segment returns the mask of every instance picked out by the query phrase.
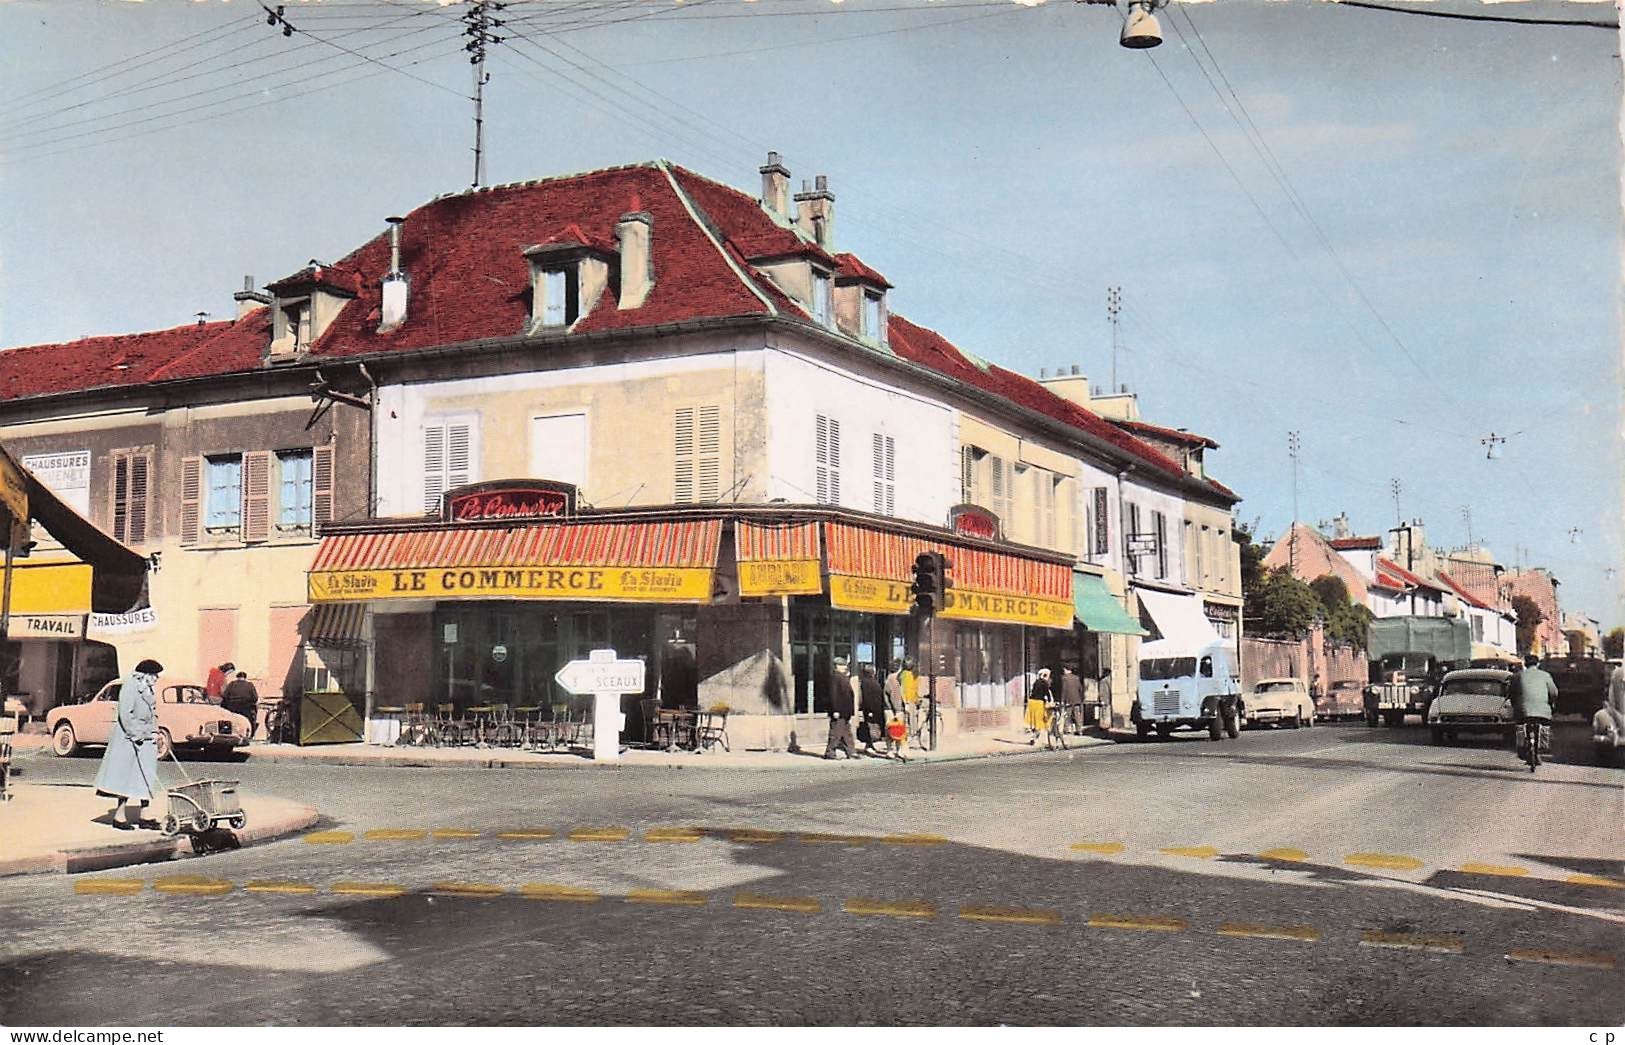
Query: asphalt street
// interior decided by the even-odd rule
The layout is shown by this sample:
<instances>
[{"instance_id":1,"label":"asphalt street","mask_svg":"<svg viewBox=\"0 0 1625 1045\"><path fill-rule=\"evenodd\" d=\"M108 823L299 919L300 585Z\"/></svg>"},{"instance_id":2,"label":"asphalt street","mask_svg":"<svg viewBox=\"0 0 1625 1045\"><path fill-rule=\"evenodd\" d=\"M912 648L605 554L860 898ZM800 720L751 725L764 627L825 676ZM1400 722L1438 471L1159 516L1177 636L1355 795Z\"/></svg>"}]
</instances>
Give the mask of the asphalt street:
<instances>
[{"instance_id":1,"label":"asphalt street","mask_svg":"<svg viewBox=\"0 0 1625 1045\"><path fill-rule=\"evenodd\" d=\"M1488 741L1435 748L1422 730L1341 725L1251 732L1216 744L1196 735L1057 753L845 773L708 769L420 769L236 763L210 767L250 789L314 803L327 815L316 834L167 865L0 881L0 1012L17 1024L774 1024L1617 1025L1625 1021L1625 797L1620 770L1589 766L1582 723L1560 723L1554 762L1531 776L1508 748ZM22 755L22 781L88 781L96 761Z\"/></svg>"}]
</instances>

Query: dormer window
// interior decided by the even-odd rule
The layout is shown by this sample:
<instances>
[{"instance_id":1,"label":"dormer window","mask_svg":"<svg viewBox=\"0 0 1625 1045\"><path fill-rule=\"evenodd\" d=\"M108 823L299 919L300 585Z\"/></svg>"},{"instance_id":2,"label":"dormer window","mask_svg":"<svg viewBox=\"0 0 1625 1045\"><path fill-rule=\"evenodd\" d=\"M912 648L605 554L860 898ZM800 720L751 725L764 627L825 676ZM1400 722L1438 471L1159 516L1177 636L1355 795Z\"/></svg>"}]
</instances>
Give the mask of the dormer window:
<instances>
[{"instance_id":1,"label":"dormer window","mask_svg":"<svg viewBox=\"0 0 1625 1045\"><path fill-rule=\"evenodd\" d=\"M881 344L886 342L886 325L883 298L880 294L866 291L863 296L862 309L862 336Z\"/></svg>"},{"instance_id":2,"label":"dormer window","mask_svg":"<svg viewBox=\"0 0 1625 1045\"><path fill-rule=\"evenodd\" d=\"M285 351L303 351L309 348L310 340L310 302L307 297L281 302L275 321L276 329L273 333L273 342L286 343Z\"/></svg>"},{"instance_id":3,"label":"dormer window","mask_svg":"<svg viewBox=\"0 0 1625 1045\"><path fill-rule=\"evenodd\" d=\"M813 288L812 313L814 320L826 326L833 326L832 297L832 281L829 275L815 271L813 275Z\"/></svg>"},{"instance_id":4,"label":"dormer window","mask_svg":"<svg viewBox=\"0 0 1625 1045\"><path fill-rule=\"evenodd\" d=\"M579 316L579 284L575 265L542 269L537 286L539 298L537 311L541 318L540 327L566 327L574 323Z\"/></svg>"}]
</instances>

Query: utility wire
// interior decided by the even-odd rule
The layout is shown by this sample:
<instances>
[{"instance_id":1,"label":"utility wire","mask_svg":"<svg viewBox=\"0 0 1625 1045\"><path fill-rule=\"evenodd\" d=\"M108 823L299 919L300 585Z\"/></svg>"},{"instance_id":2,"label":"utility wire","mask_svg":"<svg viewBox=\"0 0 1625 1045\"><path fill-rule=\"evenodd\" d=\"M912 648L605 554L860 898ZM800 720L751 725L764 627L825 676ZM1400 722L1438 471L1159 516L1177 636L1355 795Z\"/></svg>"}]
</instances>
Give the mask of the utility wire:
<instances>
[{"instance_id":1,"label":"utility wire","mask_svg":"<svg viewBox=\"0 0 1625 1045\"><path fill-rule=\"evenodd\" d=\"M1618 20L1586 19L1557 19L1537 17L1520 17L1454 12L1416 8L1402 7L1362 0L1330 0L1340 6L1446 19L1545 26L1587 27L1619 30Z\"/></svg>"},{"instance_id":2,"label":"utility wire","mask_svg":"<svg viewBox=\"0 0 1625 1045\"><path fill-rule=\"evenodd\" d=\"M311 39L387 69L391 69L416 81L464 100L472 100L471 96L465 95L452 88L409 72L402 68L393 67L378 59L336 42L338 37L328 38L318 35L292 25L278 13L276 16L284 27ZM272 11L262 3L261 6L269 15Z\"/></svg>"}]
</instances>

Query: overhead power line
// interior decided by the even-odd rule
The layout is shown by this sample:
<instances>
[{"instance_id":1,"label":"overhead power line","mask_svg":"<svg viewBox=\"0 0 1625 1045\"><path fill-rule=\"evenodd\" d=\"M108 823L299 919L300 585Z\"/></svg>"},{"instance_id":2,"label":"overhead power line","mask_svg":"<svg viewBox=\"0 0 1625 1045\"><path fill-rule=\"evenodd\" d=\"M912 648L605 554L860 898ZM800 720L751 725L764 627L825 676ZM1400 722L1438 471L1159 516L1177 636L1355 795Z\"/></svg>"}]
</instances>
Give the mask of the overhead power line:
<instances>
[{"instance_id":1,"label":"overhead power line","mask_svg":"<svg viewBox=\"0 0 1625 1045\"><path fill-rule=\"evenodd\" d=\"M1436 10L1432 9L1404 7L1361 0L1330 0L1340 6L1376 10L1402 14L1457 20L1547 26L1600 28L1619 30L1618 20L1592 19L1560 19L1537 17L1522 17Z\"/></svg>"}]
</instances>

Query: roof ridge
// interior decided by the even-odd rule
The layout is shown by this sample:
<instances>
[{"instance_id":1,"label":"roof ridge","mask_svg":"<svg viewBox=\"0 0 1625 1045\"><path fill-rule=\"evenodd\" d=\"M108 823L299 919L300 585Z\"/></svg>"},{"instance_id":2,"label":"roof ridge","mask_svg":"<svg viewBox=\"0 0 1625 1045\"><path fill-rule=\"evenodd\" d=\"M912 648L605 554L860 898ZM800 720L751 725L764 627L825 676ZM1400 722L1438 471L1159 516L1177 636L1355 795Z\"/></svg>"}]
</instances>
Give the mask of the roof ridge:
<instances>
[{"instance_id":1,"label":"roof ridge","mask_svg":"<svg viewBox=\"0 0 1625 1045\"><path fill-rule=\"evenodd\" d=\"M806 245L819 246L796 222L764 205L761 200L734 186L700 173L680 164L671 163L670 167L684 174L733 194L757 207L761 212L778 226L793 234Z\"/></svg>"},{"instance_id":2,"label":"roof ridge","mask_svg":"<svg viewBox=\"0 0 1625 1045\"><path fill-rule=\"evenodd\" d=\"M726 238L682 186L673 172L673 168L683 169L661 158L656 164L684 209L730 268L767 310L769 315L782 316L781 312L768 296L755 281L733 258L723 244Z\"/></svg>"}]
</instances>

